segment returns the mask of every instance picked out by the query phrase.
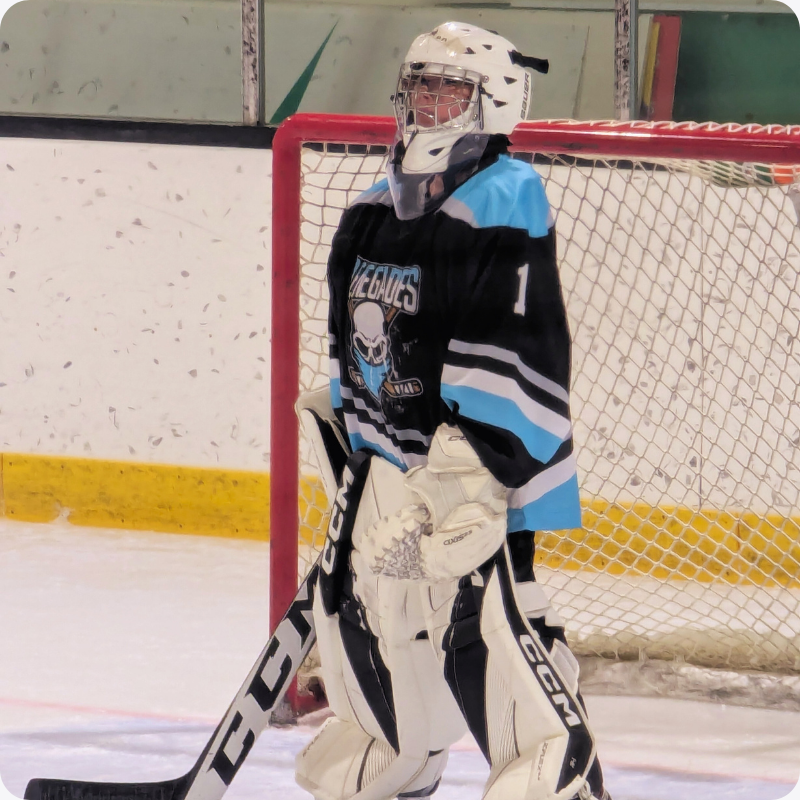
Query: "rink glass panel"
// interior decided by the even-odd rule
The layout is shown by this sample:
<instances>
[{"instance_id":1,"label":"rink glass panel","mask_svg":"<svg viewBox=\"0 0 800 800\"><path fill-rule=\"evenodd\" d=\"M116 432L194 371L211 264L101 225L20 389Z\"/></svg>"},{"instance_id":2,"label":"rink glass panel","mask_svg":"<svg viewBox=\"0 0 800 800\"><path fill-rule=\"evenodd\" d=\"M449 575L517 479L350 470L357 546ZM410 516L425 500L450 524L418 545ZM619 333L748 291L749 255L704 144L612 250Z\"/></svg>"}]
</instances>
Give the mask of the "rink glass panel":
<instances>
[{"instance_id":1,"label":"rink glass panel","mask_svg":"<svg viewBox=\"0 0 800 800\"><path fill-rule=\"evenodd\" d=\"M702 666L796 672L800 667L800 409L797 402L800 382L800 245L798 175L792 166L744 161L740 145L732 162L683 159L596 157L519 152L514 156L534 162L555 213L559 267L573 341L571 408L583 511L582 529L537 533L536 574L566 624L568 640L576 653L626 659L680 659ZM328 384L326 262L343 208L383 176L387 147L373 144L346 145L314 142L301 147L299 226L299 392ZM323 543L327 504L308 445L299 440L299 576L305 574ZM782 129L789 151L799 163L798 130Z\"/></svg>"}]
</instances>

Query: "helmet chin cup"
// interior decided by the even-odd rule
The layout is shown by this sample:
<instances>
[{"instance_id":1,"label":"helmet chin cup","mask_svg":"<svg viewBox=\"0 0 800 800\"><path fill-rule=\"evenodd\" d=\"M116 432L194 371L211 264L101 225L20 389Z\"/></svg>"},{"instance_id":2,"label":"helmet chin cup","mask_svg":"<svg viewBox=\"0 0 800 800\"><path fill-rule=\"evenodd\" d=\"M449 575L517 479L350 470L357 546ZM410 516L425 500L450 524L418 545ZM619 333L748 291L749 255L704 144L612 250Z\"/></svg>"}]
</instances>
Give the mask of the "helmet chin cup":
<instances>
[{"instance_id":1,"label":"helmet chin cup","mask_svg":"<svg viewBox=\"0 0 800 800\"><path fill-rule=\"evenodd\" d=\"M403 142L405 149L402 159L403 171L409 174L431 174L444 172L451 164L451 156L454 145L468 133L463 131L441 131L443 132L417 133L403 135Z\"/></svg>"},{"instance_id":2,"label":"helmet chin cup","mask_svg":"<svg viewBox=\"0 0 800 800\"><path fill-rule=\"evenodd\" d=\"M413 219L438 209L447 198L460 184L475 172L490 140L489 134L480 133L462 134L459 138L447 144L446 153L434 159L425 158L424 149L420 148L423 155L418 159L414 148L417 137L412 138L409 151L398 137L395 144L394 155L387 167L387 176L396 214L401 220Z\"/></svg>"}]
</instances>

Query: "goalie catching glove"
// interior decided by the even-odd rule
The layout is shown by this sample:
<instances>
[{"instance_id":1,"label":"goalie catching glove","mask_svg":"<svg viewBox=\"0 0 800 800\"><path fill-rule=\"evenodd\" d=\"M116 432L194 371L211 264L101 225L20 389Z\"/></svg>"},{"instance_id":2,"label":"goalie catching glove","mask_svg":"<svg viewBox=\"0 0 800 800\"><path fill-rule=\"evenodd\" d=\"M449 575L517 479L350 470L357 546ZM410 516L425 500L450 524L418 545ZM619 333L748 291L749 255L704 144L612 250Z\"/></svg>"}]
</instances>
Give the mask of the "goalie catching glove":
<instances>
[{"instance_id":1,"label":"goalie catching glove","mask_svg":"<svg viewBox=\"0 0 800 800\"><path fill-rule=\"evenodd\" d=\"M484 466L464 435L456 426L442 425L436 430L429 452L427 465L410 469L404 476L398 469L398 490L405 491L409 503L396 514L379 520L362 532L357 549L371 571L376 574L407 580L430 581L451 580L470 573L494 554L503 544L506 534L506 489Z\"/></svg>"}]
</instances>

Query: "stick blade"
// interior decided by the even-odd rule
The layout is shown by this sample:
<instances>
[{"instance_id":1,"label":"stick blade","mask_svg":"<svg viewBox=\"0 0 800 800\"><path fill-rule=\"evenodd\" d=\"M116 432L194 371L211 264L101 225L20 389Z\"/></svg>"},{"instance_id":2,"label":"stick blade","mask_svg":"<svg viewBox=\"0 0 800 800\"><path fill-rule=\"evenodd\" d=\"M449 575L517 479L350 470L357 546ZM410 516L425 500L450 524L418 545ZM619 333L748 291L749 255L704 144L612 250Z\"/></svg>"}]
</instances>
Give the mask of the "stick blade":
<instances>
[{"instance_id":1,"label":"stick blade","mask_svg":"<svg viewBox=\"0 0 800 800\"><path fill-rule=\"evenodd\" d=\"M221 800L259 735L269 722L270 714L282 699L292 679L316 640L313 618L313 602L322 555L302 582L292 603L256 661L242 686L192 769L180 778L157 782L120 783L38 778L29 781L24 794L24 800L185 800L190 795L197 800ZM224 749L235 733L239 749L233 762ZM16 800L13 796L6 798L0 791L0 800Z\"/></svg>"},{"instance_id":2,"label":"stick blade","mask_svg":"<svg viewBox=\"0 0 800 800\"><path fill-rule=\"evenodd\" d=\"M29 780L24 795L24 800L181 800L185 795L189 785L188 775L178 779L158 782L140 783L110 783L40 778Z\"/></svg>"}]
</instances>

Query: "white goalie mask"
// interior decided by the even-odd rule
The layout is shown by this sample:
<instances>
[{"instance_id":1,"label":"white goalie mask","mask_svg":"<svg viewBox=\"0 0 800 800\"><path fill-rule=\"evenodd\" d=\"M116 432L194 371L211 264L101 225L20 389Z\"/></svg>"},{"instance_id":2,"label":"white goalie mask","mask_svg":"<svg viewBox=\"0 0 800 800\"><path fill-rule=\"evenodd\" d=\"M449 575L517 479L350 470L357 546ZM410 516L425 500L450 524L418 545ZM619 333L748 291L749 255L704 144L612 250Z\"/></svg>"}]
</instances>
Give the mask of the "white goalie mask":
<instances>
[{"instance_id":1,"label":"white goalie mask","mask_svg":"<svg viewBox=\"0 0 800 800\"><path fill-rule=\"evenodd\" d=\"M527 118L532 90L532 77L525 67L545 73L549 67L546 61L521 55L511 42L495 33L465 23L447 22L414 40L401 67L394 102L398 128L405 150L402 161L404 171L410 173L438 173L451 166L450 154L454 144L466 134L510 134L518 123Z\"/></svg>"},{"instance_id":2,"label":"white goalie mask","mask_svg":"<svg viewBox=\"0 0 800 800\"><path fill-rule=\"evenodd\" d=\"M434 209L454 187L454 175L468 175L471 164L475 170L492 134L511 134L518 123L527 118L532 88L531 69L547 73L548 61L521 55L512 43L497 34L465 23L447 22L414 40L400 69L396 92L393 98L398 131L393 158L388 168L388 176L397 214L401 219L411 219Z\"/></svg>"}]
</instances>

